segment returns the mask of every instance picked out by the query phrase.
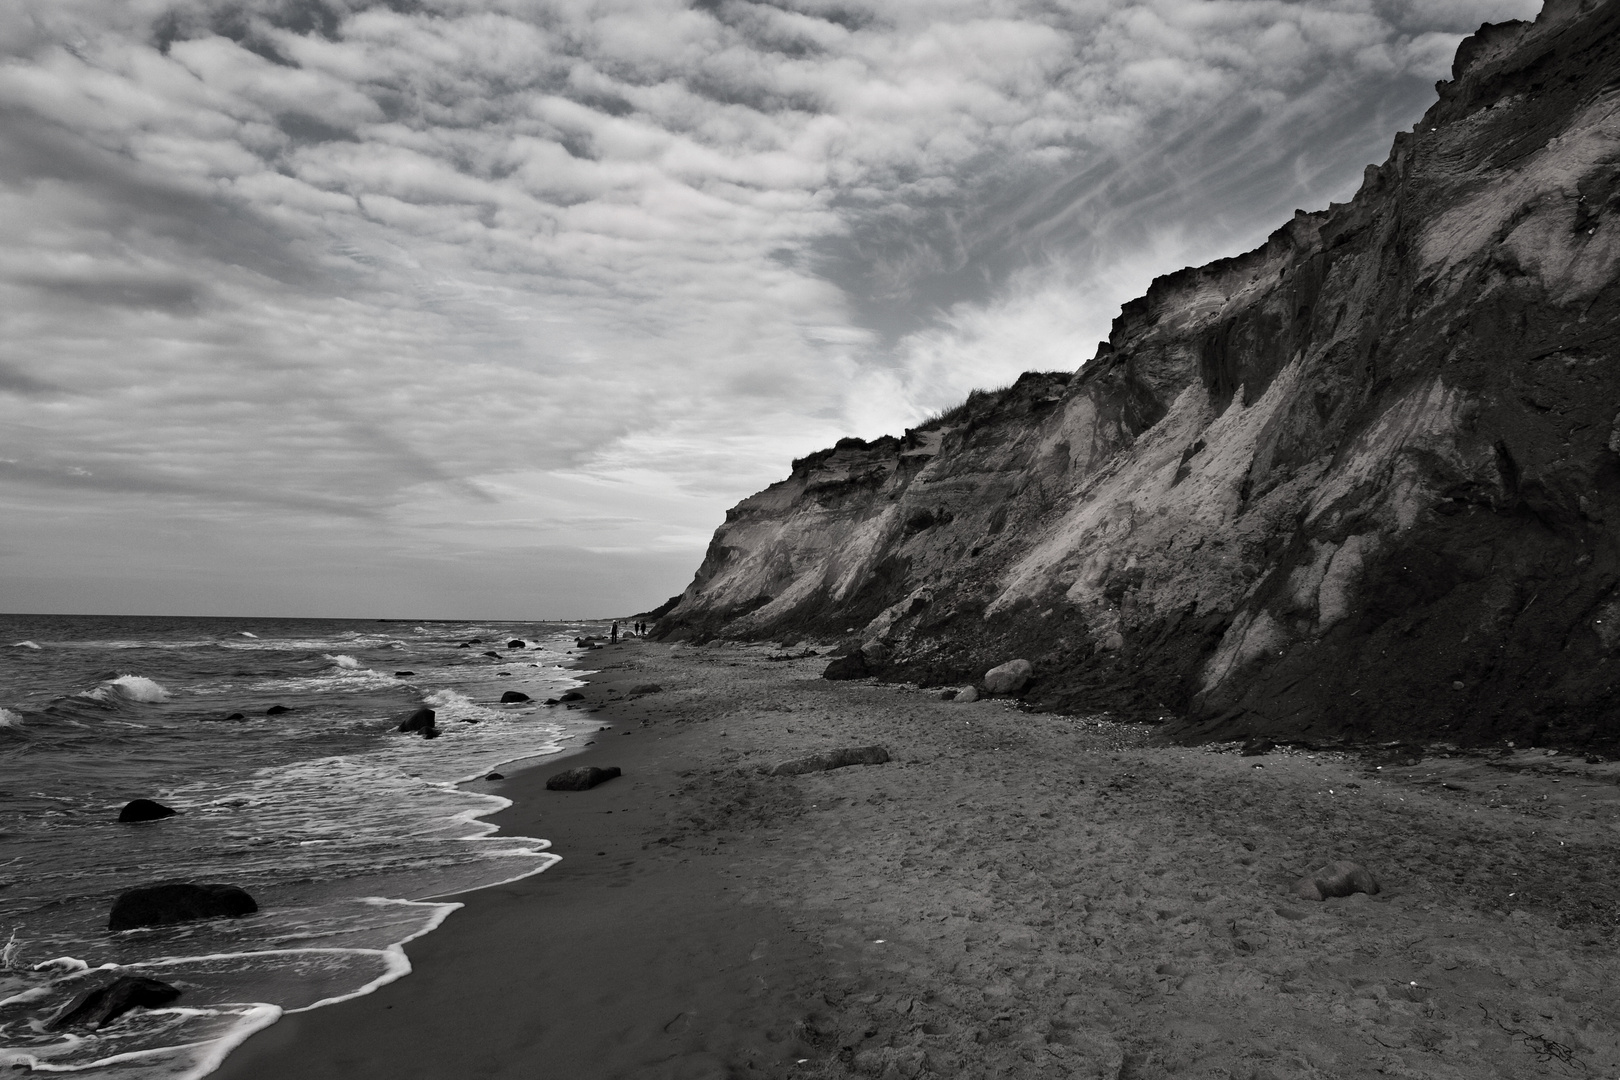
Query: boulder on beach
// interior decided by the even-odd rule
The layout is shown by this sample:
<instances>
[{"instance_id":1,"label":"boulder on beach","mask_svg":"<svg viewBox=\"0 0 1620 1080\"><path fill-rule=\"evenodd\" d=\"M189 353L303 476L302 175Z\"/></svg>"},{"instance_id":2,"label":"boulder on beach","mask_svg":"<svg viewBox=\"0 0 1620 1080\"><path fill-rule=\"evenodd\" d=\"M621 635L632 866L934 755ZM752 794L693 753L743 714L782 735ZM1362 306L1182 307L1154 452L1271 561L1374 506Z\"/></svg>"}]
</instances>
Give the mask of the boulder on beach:
<instances>
[{"instance_id":1,"label":"boulder on beach","mask_svg":"<svg viewBox=\"0 0 1620 1080\"><path fill-rule=\"evenodd\" d=\"M1251 738L1243 743L1240 752L1240 756L1264 756L1276 749L1276 744L1269 740L1258 738Z\"/></svg>"},{"instance_id":2,"label":"boulder on beach","mask_svg":"<svg viewBox=\"0 0 1620 1080\"><path fill-rule=\"evenodd\" d=\"M390 718L390 722L397 722L397 730L401 732L411 732L420 731L424 733L435 728L436 713L432 708L420 707L413 710L398 714L394 717Z\"/></svg>"},{"instance_id":3,"label":"boulder on beach","mask_svg":"<svg viewBox=\"0 0 1620 1080\"><path fill-rule=\"evenodd\" d=\"M44 1030L55 1031L67 1027L100 1028L133 1008L155 1008L169 1004L181 996L180 989L155 979L136 976L123 976L108 984L86 989L44 1023Z\"/></svg>"},{"instance_id":4,"label":"boulder on beach","mask_svg":"<svg viewBox=\"0 0 1620 1080\"><path fill-rule=\"evenodd\" d=\"M799 775L856 765L888 763L891 759L886 749L880 745L832 750L780 763L769 770L770 775Z\"/></svg>"},{"instance_id":5,"label":"boulder on beach","mask_svg":"<svg viewBox=\"0 0 1620 1080\"><path fill-rule=\"evenodd\" d=\"M283 714L293 710L289 707L278 704L265 709L265 715L270 716Z\"/></svg>"},{"instance_id":6,"label":"boulder on beach","mask_svg":"<svg viewBox=\"0 0 1620 1080\"><path fill-rule=\"evenodd\" d=\"M1371 873L1357 863L1346 861L1336 861L1320 868L1299 880L1292 891L1300 899L1323 901L1331 897L1344 897L1358 892L1375 895L1381 891L1379 883Z\"/></svg>"},{"instance_id":7,"label":"boulder on beach","mask_svg":"<svg viewBox=\"0 0 1620 1080\"><path fill-rule=\"evenodd\" d=\"M118 821L128 823L156 820L176 815L177 811L152 800L140 798L127 803L119 813Z\"/></svg>"},{"instance_id":8,"label":"boulder on beach","mask_svg":"<svg viewBox=\"0 0 1620 1080\"><path fill-rule=\"evenodd\" d=\"M121 931L147 926L166 925L202 919L246 916L259 910L257 904L250 895L238 887L226 884L200 884L170 881L125 891L116 899L109 915L108 930Z\"/></svg>"},{"instance_id":9,"label":"boulder on beach","mask_svg":"<svg viewBox=\"0 0 1620 1080\"><path fill-rule=\"evenodd\" d=\"M486 781L497 781L505 779L504 773L496 772L492 772L485 777Z\"/></svg>"},{"instance_id":10,"label":"boulder on beach","mask_svg":"<svg viewBox=\"0 0 1620 1080\"><path fill-rule=\"evenodd\" d=\"M1033 665L1027 659L1015 659L992 668L984 675L983 684L988 692L995 694L1016 694L1025 687L1033 675Z\"/></svg>"},{"instance_id":11,"label":"boulder on beach","mask_svg":"<svg viewBox=\"0 0 1620 1080\"><path fill-rule=\"evenodd\" d=\"M862 653L858 651L831 661L823 672L822 678L830 680L850 680L864 678L872 674Z\"/></svg>"},{"instance_id":12,"label":"boulder on beach","mask_svg":"<svg viewBox=\"0 0 1620 1080\"><path fill-rule=\"evenodd\" d=\"M506 691L501 695L500 702L503 704L528 702L533 699L525 693L516 691Z\"/></svg>"},{"instance_id":13,"label":"boulder on beach","mask_svg":"<svg viewBox=\"0 0 1620 1080\"><path fill-rule=\"evenodd\" d=\"M978 701L980 697L978 689L973 686L967 686L959 690L955 693L954 700L959 703L970 703Z\"/></svg>"},{"instance_id":14,"label":"boulder on beach","mask_svg":"<svg viewBox=\"0 0 1620 1080\"><path fill-rule=\"evenodd\" d=\"M584 700L584 695L577 691L569 691L559 696L558 702L568 702Z\"/></svg>"},{"instance_id":15,"label":"boulder on beach","mask_svg":"<svg viewBox=\"0 0 1620 1080\"><path fill-rule=\"evenodd\" d=\"M859 651L870 664L884 664L892 657L892 650L888 645L881 641L874 640L863 645Z\"/></svg>"},{"instance_id":16,"label":"boulder on beach","mask_svg":"<svg viewBox=\"0 0 1620 1080\"><path fill-rule=\"evenodd\" d=\"M545 785L547 790L566 791L576 791L587 790L621 775L621 770L617 767L582 766L560 772L548 778Z\"/></svg>"},{"instance_id":17,"label":"boulder on beach","mask_svg":"<svg viewBox=\"0 0 1620 1080\"><path fill-rule=\"evenodd\" d=\"M628 696L637 696L662 692L662 688L660 684L652 683L642 683L631 687L628 692Z\"/></svg>"}]
</instances>

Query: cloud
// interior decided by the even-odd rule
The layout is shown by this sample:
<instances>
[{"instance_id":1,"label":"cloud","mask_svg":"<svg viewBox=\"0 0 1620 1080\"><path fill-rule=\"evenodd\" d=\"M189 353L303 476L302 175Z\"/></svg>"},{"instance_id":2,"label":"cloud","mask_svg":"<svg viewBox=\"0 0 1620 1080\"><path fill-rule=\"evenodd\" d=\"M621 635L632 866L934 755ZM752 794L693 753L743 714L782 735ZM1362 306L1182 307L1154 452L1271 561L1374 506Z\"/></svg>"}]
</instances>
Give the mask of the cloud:
<instances>
[{"instance_id":1,"label":"cloud","mask_svg":"<svg viewBox=\"0 0 1620 1080\"><path fill-rule=\"evenodd\" d=\"M0 313L8 349L0 386L0 490L53 529L91 529L139 505L145 544L162 545L163 529L213 536L211 585L187 602L218 611L266 594L231 589L228 569L263 545L249 533L271 519L285 544L329 551L333 536L369 536L378 564L453 579L479 597L502 593L453 561L522 550L593 551L611 568L693 565L724 506L784 474L789 460L845 434L889 431L1028 366L1077 367L1124 301L1156 274L1253 244L1291 210L1342 195L1426 105L1459 37L1483 20L1534 14L1529 0L1091 0L1063 5L1034 0L703 0L400 0L23 0L0 14ZM361 609L385 577L308 567L333 615ZM573 555L535 579L535 613L579 569ZM14 552L10 575L64 581ZM603 583L608 608L645 605Z\"/></svg>"}]
</instances>

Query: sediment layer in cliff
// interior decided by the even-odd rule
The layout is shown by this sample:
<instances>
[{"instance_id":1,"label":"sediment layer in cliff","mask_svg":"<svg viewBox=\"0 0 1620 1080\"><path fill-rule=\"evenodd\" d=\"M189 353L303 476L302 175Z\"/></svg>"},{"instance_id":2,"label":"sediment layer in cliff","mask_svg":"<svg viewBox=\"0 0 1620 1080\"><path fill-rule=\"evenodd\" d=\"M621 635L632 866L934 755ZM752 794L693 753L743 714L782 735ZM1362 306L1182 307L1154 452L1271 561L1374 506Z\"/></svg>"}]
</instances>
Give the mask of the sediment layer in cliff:
<instances>
[{"instance_id":1,"label":"sediment layer in cliff","mask_svg":"<svg viewBox=\"0 0 1620 1080\"><path fill-rule=\"evenodd\" d=\"M1026 696L1039 707L1170 718L1181 737L1420 738L1620 744L1620 412L1620 2L1551 1L1536 22L1486 26L1464 42L1436 103L1347 204L1297 216L1250 253L1165 276L1121 311L1108 340L1076 374L1029 374L901 437L847 441L794 463L791 476L732 509L690 586L659 626L667 636L884 640L895 677L955 683L1015 654L1035 661L1037 677Z\"/></svg>"}]
</instances>

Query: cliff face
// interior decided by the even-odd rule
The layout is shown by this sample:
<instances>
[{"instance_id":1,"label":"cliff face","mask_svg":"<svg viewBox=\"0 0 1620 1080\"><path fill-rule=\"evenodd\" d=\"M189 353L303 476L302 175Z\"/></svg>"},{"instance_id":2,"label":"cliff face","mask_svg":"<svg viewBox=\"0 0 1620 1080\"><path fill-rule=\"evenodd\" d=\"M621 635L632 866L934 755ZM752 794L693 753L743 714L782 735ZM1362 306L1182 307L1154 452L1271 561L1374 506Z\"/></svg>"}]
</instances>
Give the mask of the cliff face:
<instances>
[{"instance_id":1,"label":"cliff face","mask_svg":"<svg viewBox=\"0 0 1620 1080\"><path fill-rule=\"evenodd\" d=\"M1121 312L1106 343L1076 374L1030 374L900 438L849 441L795 463L790 477L733 508L690 587L660 625L665 635L882 639L892 646L894 676L941 682L966 679L1015 654L1034 660L1038 677L1027 696L1040 706L1171 716L1182 737L1440 737L1610 743L1620 740L1620 530L1620 4L1552 0L1536 22L1487 26L1463 44L1437 102L1348 203L1297 216L1254 252L1163 277Z\"/></svg>"}]
</instances>

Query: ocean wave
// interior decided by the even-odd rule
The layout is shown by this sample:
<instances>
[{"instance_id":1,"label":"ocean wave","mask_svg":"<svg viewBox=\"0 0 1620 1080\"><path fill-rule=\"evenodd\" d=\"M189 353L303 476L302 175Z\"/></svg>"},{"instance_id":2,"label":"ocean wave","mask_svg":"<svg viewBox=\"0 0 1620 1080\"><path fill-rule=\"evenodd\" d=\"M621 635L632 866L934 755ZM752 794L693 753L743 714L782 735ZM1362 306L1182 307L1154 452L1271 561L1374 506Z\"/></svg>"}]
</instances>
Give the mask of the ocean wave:
<instances>
[{"instance_id":1,"label":"ocean wave","mask_svg":"<svg viewBox=\"0 0 1620 1080\"><path fill-rule=\"evenodd\" d=\"M27 640L15 643L10 647L17 648L23 648L33 650L40 650L42 646L31 640Z\"/></svg>"},{"instance_id":2,"label":"ocean wave","mask_svg":"<svg viewBox=\"0 0 1620 1080\"><path fill-rule=\"evenodd\" d=\"M486 720L506 718L505 712L480 705L459 691L447 688L435 691L424 697L423 702L440 714L440 719L444 721L470 719Z\"/></svg>"},{"instance_id":3,"label":"ocean wave","mask_svg":"<svg viewBox=\"0 0 1620 1080\"><path fill-rule=\"evenodd\" d=\"M168 690L153 680L142 676L125 674L110 680L80 696L109 704L120 702L158 703L168 700L173 696Z\"/></svg>"},{"instance_id":4,"label":"ocean wave","mask_svg":"<svg viewBox=\"0 0 1620 1080\"><path fill-rule=\"evenodd\" d=\"M334 666L348 670L360 670L363 665L355 657L344 654L326 654L326 657Z\"/></svg>"},{"instance_id":5,"label":"ocean wave","mask_svg":"<svg viewBox=\"0 0 1620 1080\"><path fill-rule=\"evenodd\" d=\"M236 632L238 636L252 639L256 639L258 635L244 630Z\"/></svg>"}]
</instances>

